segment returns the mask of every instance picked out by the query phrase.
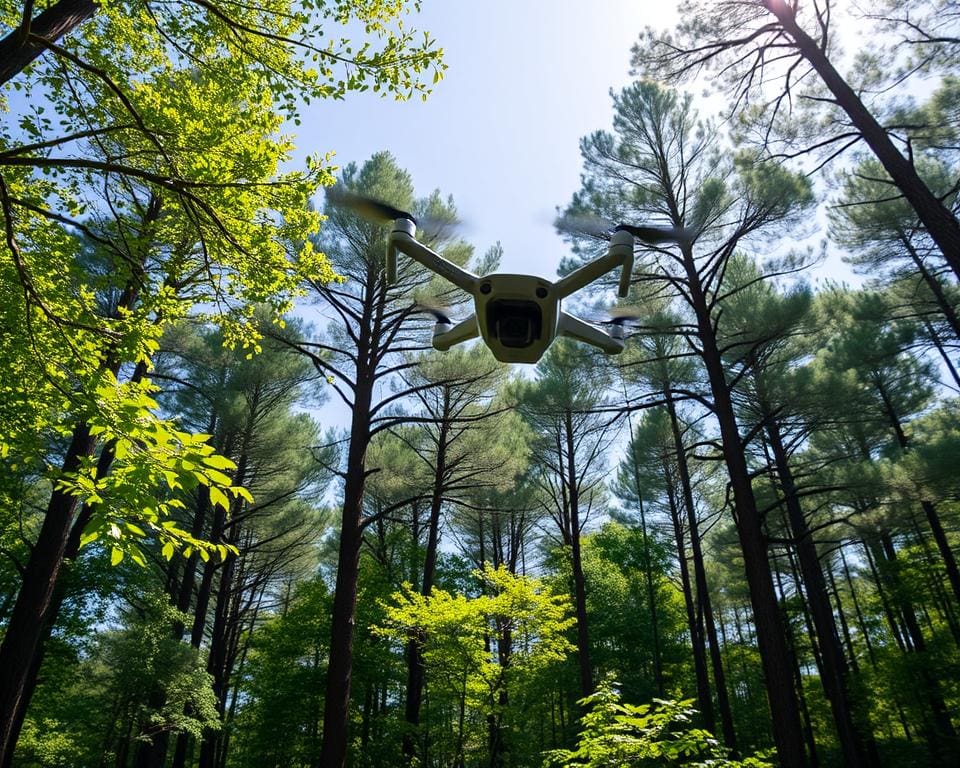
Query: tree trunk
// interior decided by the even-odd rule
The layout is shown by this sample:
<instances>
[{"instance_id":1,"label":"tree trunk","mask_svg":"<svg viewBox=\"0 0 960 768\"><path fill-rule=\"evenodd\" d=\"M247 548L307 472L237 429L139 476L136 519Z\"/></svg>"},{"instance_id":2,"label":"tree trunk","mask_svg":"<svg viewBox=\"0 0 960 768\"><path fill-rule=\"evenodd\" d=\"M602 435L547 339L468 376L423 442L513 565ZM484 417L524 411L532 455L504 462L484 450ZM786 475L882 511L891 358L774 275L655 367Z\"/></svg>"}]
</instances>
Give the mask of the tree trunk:
<instances>
[{"instance_id":1,"label":"tree trunk","mask_svg":"<svg viewBox=\"0 0 960 768\"><path fill-rule=\"evenodd\" d=\"M668 500L674 532L683 593L693 656L698 703L704 727L711 733L715 732L715 721L707 667L702 624L697 618L697 610L694 600L691 586L680 511L677 507L674 490L668 476L667 481Z\"/></svg>"},{"instance_id":2,"label":"tree trunk","mask_svg":"<svg viewBox=\"0 0 960 768\"><path fill-rule=\"evenodd\" d=\"M590 655L587 619L585 581L582 563L579 506L579 489L576 469L573 425L571 410L566 410L564 414L565 422L566 462L568 494L570 538L572 559L572 571L575 593L575 614L577 622L577 642L581 698L585 698L593 693L592 670Z\"/></svg>"},{"instance_id":3,"label":"tree trunk","mask_svg":"<svg viewBox=\"0 0 960 768\"><path fill-rule=\"evenodd\" d=\"M900 191L912 207L932 238L936 242L951 270L960 280L960 224L950 210L925 184L912 164L897 149L887 133L849 85L835 69L824 51L797 23L793 5L775 0L763 0L764 5L779 21L787 35L792 38L797 49L818 74L835 99L838 106L845 112Z\"/></svg>"},{"instance_id":4,"label":"tree trunk","mask_svg":"<svg viewBox=\"0 0 960 768\"><path fill-rule=\"evenodd\" d=\"M947 321L956 339L960 340L960 317L958 317L956 309L948 297L938 278L927 269L920 255L905 232L901 232L899 239L910 256L921 277L933 296L944 317Z\"/></svg>"},{"instance_id":5,"label":"tree trunk","mask_svg":"<svg viewBox=\"0 0 960 768\"><path fill-rule=\"evenodd\" d=\"M60 0L42 12L30 22L28 31L20 27L12 31L0 41L0 84L5 83L21 72L48 48L43 41L55 42L95 14L98 5L92 0Z\"/></svg>"},{"instance_id":6,"label":"tree trunk","mask_svg":"<svg viewBox=\"0 0 960 768\"><path fill-rule=\"evenodd\" d=\"M921 498L920 503L932 532L944 565L956 604L960 607L960 570L949 543L934 504L928 500ZM883 403L886 414L890 422L900 448L904 452L910 451L910 444L899 418L898 414L882 380L876 376L875 383Z\"/></svg>"},{"instance_id":7,"label":"tree trunk","mask_svg":"<svg viewBox=\"0 0 960 768\"><path fill-rule=\"evenodd\" d=\"M806 740L811 768L819 768L819 758L810 714L803 686L803 679L793 631L790 625L786 607L786 597L779 570L775 570L776 581L780 596L780 603L787 634L787 644L791 666L796 686L799 708L803 724L805 741Z\"/></svg>"},{"instance_id":8,"label":"tree trunk","mask_svg":"<svg viewBox=\"0 0 960 768\"><path fill-rule=\"evenodd\" d=\"M799 497L778 424L766 411L765 405L761 404L779 483L796 549L803 581L806 588L806 603L811 614L816 642L820 652L821 682L830 705L845 764L851 768L873 765L865 747L865 734L859 733L854 720L850 698L849 673L837 630L816 547L799 501Z\"/></svg>"},{"instance_id":9,"label":"tree trunk","mask_svg":"<svg viewBox=\"0 0 960 768\"><path fill-rule=\"evenodd\" d=\"M316 765L320 768L342 768L346 762L348 739L349 710L351 691L353 651L363 520L363 503L366 475L366 451L369 440L370 418L374 372L358 367L342 513L338 564L331 622L331 637L324 705L324 719L320 753Z\"/></svg>"},{"instance_id":10,"label":"tree trunk","mask_svg":"<svg viewBox=\"0 0 960 768\"><path fill-rule=\"evenodd\" d=\"M655 590L653 580L653 567L645 512L638 470L635 461L633 466L641 528L643 547L645 579L648 607L650 613L653 651L653 670L658 696L662 698L664 694L664 684L662 664L662 659ZM712 721L712 711L708 714Z\"/></svg>"},{"instance_id":11,"label":"tree trunk","mask_svg":"<svg viewBox=\"0 0 960 768\"><path fill-rule=\"evenodd\" d=\"M730 481L736 512L735 520L754 617L758 648L760 653L771 714L774 739L782 768L802 768L806 763L803 734L794 680L791 674L790 656L783 624L773 583L762 521L751 486L751 478L709 308L691 252L687 246L683 253L692 307L697 317L698 336L713 398L713 408L720 429L724 458Z\"/></svg>"},{"instance_id":12,"label":"tree trunk","mask_svg":"<svg viewBox=\"0 0 960 768\"><path fill-rule=\"evenodd\" d=\"M948 755L955 754L957 737L939 683L922 664L918 671L920 686L933 717L932 725L925 727L925 735L933 756L941 761L946 761ZM892 590L898 603L910 641L913 653L923 655L928 649L912 604L903 594L899 572L900 564L892 538L886 531L881 531L879 539L880 545L878 554L885 560L885 567L880 569L881 579L885 576L892 582Z\"/></svg>"},{"instance_id":13,"label":"tree trunk","mask_svg":"<svg viewBox=\"0 0 960 768\"><path fill-rule=\"evenodd\" d=\"M665 391L667 407L676 454L680 485L686 509L693 561L698 615L702 615L710 656L725 745L736 754L737 742L724 669L707 582L704 559L686 452L672 391L666 386Z\"/></svg>"},{"instance_id":14,"label":"tree trunk","mask_svg":"<svg viewBox=\"0 0 960 768\"><path fill-rule=\"evenodd\" d=\"M33 692L28 686L35 658L39 654L45 626L52 623L51 609L56 607L54 598L79 500L65 491L55 489L51 496L40 532L32 549L23 576L23 581L0 647L0 765L9 764L19 734L18 727ZM80 468L82 460L92 455L96 442L85 423L74 428L62 468L64 474L74 472Z\"/></svg>"},{"instance_id":15,"label":"tree trunk","mask_svg":"<svg viewBox=\"0 0 960 768\"><path fill-rule=\"evenodd\" d=\"M428 597L432 589L435 574L438 551L440 518L446 473L446 455L449 426L450 392L448 387L444 387L442 419L438 437L433 486L427 532L427 540L421 585L421 595ZM407 653L408 668L405 709L405 717L408 727L404 734L402 746L403 753L408 759L417 755L418 730L425 674L425 664L421 650L421 638L412 638L408 644Z\"/></svg>"}]
</instances>

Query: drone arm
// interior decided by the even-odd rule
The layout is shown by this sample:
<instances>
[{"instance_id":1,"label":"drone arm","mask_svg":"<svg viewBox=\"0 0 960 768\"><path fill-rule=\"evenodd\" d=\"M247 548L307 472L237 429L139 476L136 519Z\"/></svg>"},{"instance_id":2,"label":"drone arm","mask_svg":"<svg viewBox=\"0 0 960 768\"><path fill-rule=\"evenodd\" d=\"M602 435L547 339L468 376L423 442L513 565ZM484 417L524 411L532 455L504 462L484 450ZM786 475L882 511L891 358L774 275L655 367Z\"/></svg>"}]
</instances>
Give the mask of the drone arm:
<instances>
[{"instance_id":1,"label":"drone arm","mask_svg":"<svg viewBox=\"0 0 960 768\"><path fill-rule=\"evenodd\" d=\"M449 261L417 241L414 236L415 224L408 219L401 218L394 221L394 228L389 237L386 262L387 280L390 285L395 284L397 280L397 252L402 252L432 271L443 277L458 287L472 294L477 282L476 276Z\"/></svg>"},{"instance_id":2,"label":"drone arm","mask_svg":"<svg viewBox=\"0 0 960 768\"><path fill-rule=\"evenodd\" d=\"M618 293L621 298L628 294L633 265L633 237L629 232L619 231L614 233L606 255L581 267L558 281L555 285L561 299L566 297L598 279L605 274L618 267L622 267Z\"/></svg>"},{"instance_id":3,"label":"drone arm","mask_svg":"<svg viewBox=\"0 0 960 768\"><path fill-rule=\"evenodd\" d=\"M624 341L613 337L605 331L561 310L557 335L569 337L588 343L601 349L608 354L618 354L624 350Z\"/></svg>"},{"instance_id":4,"label":"drone arm","mask_svg":"<svg viewBox=\"0 0 960 768\"><path fill-rule=\"evenodd\" d=\"M476 338L479 334L479 328L476 315L472 314L451 328L447 326L447 330L442 330L443 324L438 323L438 328L442 331L439 333L435 333L433 337L433 344L434 348L440 351L446 351L451 347L473 338Z\"/></svg>"}]
</instances>

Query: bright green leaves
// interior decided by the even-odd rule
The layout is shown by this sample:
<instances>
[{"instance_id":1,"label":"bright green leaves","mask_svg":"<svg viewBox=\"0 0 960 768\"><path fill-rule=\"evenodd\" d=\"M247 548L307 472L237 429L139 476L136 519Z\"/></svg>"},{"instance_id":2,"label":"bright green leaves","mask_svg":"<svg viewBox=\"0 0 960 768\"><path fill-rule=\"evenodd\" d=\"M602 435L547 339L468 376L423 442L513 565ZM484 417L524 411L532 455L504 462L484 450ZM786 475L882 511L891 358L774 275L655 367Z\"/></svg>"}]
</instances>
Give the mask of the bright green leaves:
<instances>
[{"instance_id":1,"label":"bright green leaves","mask_svg":"<svg viewBox=\"0 0 960 768\"><path fill-rule=\"evenodd\" d=\"M498 705L498 692L522 685L540 671L563 661L573 648L566 636L575 620L569 616L570 607L566 596L555 594L535 579L512 574L503 567L496 569L489 567L475 574L481 581L482 593L477 596L451 593L435 588L429 596L424 596L407 587L384 605L386 620L384 626L374 628L374 632L402 644L413 636L420 642L427 669L428 682L436 695L462 699L469 708L486 713L492 713ZM503 645L507 636L510 642L501 648L508 660L503 665L499 654L484 645L492 638L493 645Z\"/></svg>"},{"instance_id":2,"label":"bright green leaves","mask_svg":"<svg viewBox=\"0 0 960 768\"><path fill-rule=\"evenodd\" d=\"M150 395L154 388L149 382L120 384L108 370L94 388L97 397L89 413L84 414L86 432L101 442L103 452L113 454L109 472L101 472L104 456L90 456L74 471L48 470L54 489L77 498L91 509L91 518L81 540L81 547L99 540L111 553L111 562L116 566L128 554L138 565L146 565L140 547L148 538L161 542L163 556L168 559L178 550L197 550L204 559L215 553L223 560L229 553L229 547L200 541L176 523L177 512L185 507L182 494L192 491L206 492L212 505L229 513L237 504L253 500L247 490L233 485L228 472L236 468L230 459L215 454L207 435L184 432L157 414L157 405Z\"/></svg>"},{"instance_id":3,"label":"bright green leaves","mask_svg":"<svg viewBox=\"0 0 960 768\"><path fill-rule=\"evenodd\" d=\"M714 766L718 768L768 768L772 765L759 757L749 757L741 761L726 759L726 751L708 731L690 725L696 712L691 706L693 700L673 701L656 699L652 704L636 705L621 703L613 681L609 678L600 683L595 693L580 702L586 711L581 720L582 729L576 750L559 749L548 753L544 766L548 768L619 768L623 766Z\"/></svg>"}]
</instances>

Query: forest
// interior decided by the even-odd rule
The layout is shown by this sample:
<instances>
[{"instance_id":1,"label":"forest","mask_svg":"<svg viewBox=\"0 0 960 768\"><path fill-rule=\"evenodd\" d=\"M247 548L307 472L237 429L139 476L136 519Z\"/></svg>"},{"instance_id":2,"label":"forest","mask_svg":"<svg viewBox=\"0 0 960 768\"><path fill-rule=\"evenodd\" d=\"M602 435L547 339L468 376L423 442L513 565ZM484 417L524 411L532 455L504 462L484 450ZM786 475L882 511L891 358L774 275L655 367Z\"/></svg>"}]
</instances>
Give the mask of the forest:
<instances>
[{"instance_id":1,"label":"forest","mask_svg":"<svg viewBox=\"0 0 960 768\"><path fill-rule=\"evenodd\" d=\"M304 106L369 93L419 102L445 86L444 42L423 31L431 16L418 0L4 0L0 44L0 677L0 768L552 768L634 766L849 768L960 765L960 7L956 0L683 0L673 29L635 29L630 84L611 91L610 124L580 139L581 188L555 204L566 254L552 280L605 253L615 224L668 227L683 237L636 245L627 298L616 298L617 272L566 300L588 322L626 334L622 355L560 337L534 367L500 364L481 341L438 352L430 346L437 308L465 315L473 297L406 257L393 283L385 275L388 230L323 190L346 190L417 214L422 242L475 274L497 273L505 253L470 242L442 178L415 180L389 146L335 166L329 154L294 161ZM856 280L813 280L827 254L841 254ZM841 10L858 34L839 35Z\"/></svg>"}]
</instances>

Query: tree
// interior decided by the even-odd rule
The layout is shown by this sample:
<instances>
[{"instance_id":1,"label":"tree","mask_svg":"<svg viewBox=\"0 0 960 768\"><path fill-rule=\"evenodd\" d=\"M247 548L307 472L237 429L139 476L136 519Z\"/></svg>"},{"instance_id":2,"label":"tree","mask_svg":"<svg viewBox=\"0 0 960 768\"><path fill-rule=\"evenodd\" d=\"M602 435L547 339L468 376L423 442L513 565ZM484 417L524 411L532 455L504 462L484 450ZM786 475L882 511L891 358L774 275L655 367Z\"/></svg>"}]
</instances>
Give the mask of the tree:
<instances>
[{"instance_id":1,"label":"tree","mask_svg":"<svg viewBox=\"0 0 960 768\"><path fill-rule=\"evenodd\" d=\"M427 355L402 378L420 406L416 411L430 419L422 426L420 441L409 443L427 466L433 477L427 505L426 535L422 572L418 581L421 594L429 598L433 587L438 553L442 505L480 494L483 490L509 487L526 459L523 433L518 418L511 419L493 399L495 389L504 373L483 344L471 348ZM417 642L412 639L408 651L408 679L406 695L406 720L414 730L419 722L423 683L423 663ZM416 751L412 730L404 742L405 755L413 756Z\"/></svg>"},{"instance_id":2,"label":"tree","mask_svg":"<svg viewBox=\"0 0 960 768\"><path fill-rule=\"evenodd\" d=\"M779 0L733 0L721 3L697 3L689 7L674 35L658 35L648 30L633 50L633 64L641 73L670 82L687 80L706 70L716 71L720 77L714 81L733 101L733 112L760 96L762 126L757 133L766 143L795 99L808 99L830 106L849 120L823 139L820 125L812 149L828 148L831 157L862 141L880 162L896 190L912 207L956 277L960 280L960 223L951 208L926 184L912 158L904 155L896 146L896 126L886 127L835 67L832 21L835 4ZM810 92L808 84L817 77L826 89L826 93ZM810 146L788 153L794 156L810 150Z\"/></svg>"},{"instance_id":3,"label":"tree","mask_svg":"<svg viewBox=\"0 0 960 768\"><path fill-rule=\"evenodd\" d=\"M428 596L423 596L408 588L393 596L387 607L386 620L376 632L403 644L411 635L420 638L425 666L435 696L450 696L457 710L451 765L465 766L467 757L466 725L469 711L503 716L502 709L509 696L500 694L522 689L542 668L562 662L571 647L565 635L573 622L566 597L552 592L536 579L513 575L505 568L488 568L474 575L485 583L480 596L453 595L437 588ZM505 637L510 639L508 648L490 648L490 638L497 642Z\"/></svg>"},{"instance_id":4,"label":"tree","mask_svg":"<svg viewBox=\"0 0 960 768\"><path fill-rule=\"evenodd\" d=\"M319 371L328 377L336 393L352 410L351 422L343 454L344 468L336 473L344 481L336 585L334 593L330 651L324 713L324 729L319 762L332 767L342 765L346 758L358 576L364 530L373 522L410 501L406 500L369 512L363 503L367 479L376 469L367 463L367 450L378 433L412 422L431 420L400 415L394 408L413 393L410 387L401 385L395 392L384 391L384 385L417 363L402 356L425 349L415 334L418 326L412 298L412 289L424 282L423 273L408 265L396 286L388 286L383 266L386 248L385 231L343 208L331 207L321 243L346 283L311 283L321 304L336 320L329 340L297 342L296 346L309 356ZM359 170L354 164L345 167L341 181L351 191L386 199L408 210L412 207L413 190L409 176L397 167L389 153L378 153ZM456 212L436 194L421 204L436 218L450 220ZM472 252L463 244L453 244L446 252L447 257L464 263Z\"/></svg>"},{"instance_id":5,"label":"tree","mask_svg":"<svg viewBox=\"0 0 960 768\"><path fill-rule=\"evenodd\" d=\"M314 765L319 746L323 701L324 661L328 649L331 597L323 579L307 579L296 586L278 612L265 621L254 633L241 685L245 702L238 712L231 758L244 766L270 764L303 767Z\"/></svg>"},{"instance_id":6,"label":"tree","mask_svg":"<svg viewBox=\"0 0 960 768\"><path fill-rule=\"evenodd\" d=\"M763 518L754 495L745 450L751 436L740 431L731 392L750 366L743 352L756 342L753 338L723 342L719 329L724 302L746 287L726 281L727 269L735 254L766 232L796 221L813 201L808 181L776 165L755 163L753 156L741 154L732 163L720 150L715 133L706 125L698 128L690 100L649 82L641 80L614 97L616 136L599 131L583 140L584 186L567 212L586 211L619 221L662 222L684 234L676 245L653 248L635 270L634 281L672 298L681 321L674 329L699 357L709 385L709 395L685 391L713 414L719 427L722 455L730 481L738 533L764 671L778 754L784 766L803 765L804 755L794 684L788 673L788 649L770 571ZM788 260L765 271L762 280L798 270L802 263Z\"/></svg>"},{"instance_id":7,"label":"tree","mask_svg":"<svg viewBox=\"0 0 960 768\"><path fill-rule=\"evenodd\" d=\"M596 411L602 406L607 379L602 369L589 378L582 375L583 368L596 366L596 355L582 346L558 340L537 365L538 380L528 385L518 385L519 409L537 436L531 449L546 512L553 519L563 547L569 549L575 608L580 689L584 698L593 691L593 672L591 664L587 609L587 589L582 560L581 537L590 516L601 512L604 499L603 456L614 436L614 416Z\"/></svg>"},{"instance_id":8,"label":"tree","mask_svg":"<svg viewBox=\"0 0 960 768\"><path fill-rule=\"evenodd\" d=\"M226 350L221 333L182 325L165 337L157 378L167 384L164 402L183 424L211 435L211 442L235 463L232 480L247 487L255 496L254 504L239 498L226 509L211 502L211 494L204 487L190 497L184 522L197 536L234 549L237 555L223 562L193 552L181 568L176 560L168 564L163 575L170 601L181 611L192 613L192 622L178 625L177 640L187 635L191 647L206 647L219 718L227 726L233 678L245 655L250 634L293 575L316 566L316 547L326 523L323 511L316 508L316 499L323 494L331 476L325 467L335 451L316 447L321 441L317 424L297 408L323 401L313 389L319 375L307 359L290 351L289 342L302 336L304 324L290 319L282 331L273 330L269 313L261 311L257 317L266 332L283 335L287 344L266 335L259 354L249 357L242 349ZM200 764L212 766L222 764L227 748L224 729L209 729L200 743ZM166 739L143 740L139 751L151 751L149 761L162 765L167 747ZM188 738L178 737L172 765L183 766L187 758Z\"/></svg>"},{"instance_id":9,"label":"tree","mask_svg":"<svg viewBox=\"0 0 960 768\"><path fill-rule=\"evenodd\" d=\"M64 562L77 554L83 533L115 540L112 557L143 557L136 543L144 530L172 545L200 546L184 530L167 524L172 513L164 488L205 482L226 467L201 440L158 418L146 375L164 325L204 306L220 322L231 342L255 343L249 321L254 306L267 300L281 310L306 276L322 281L333 277L325 258L302 245L320 221L306 203L319 183L330 178L319 162L305 173L278 171L293 145L279 133L285 96L295 93L310 69L285 45L270 45L271 36L291 34L305 20L273 12L256 22L256 34L221 35L222 23L195 6L193 15L157 9L156 23L131 24L122 7L112 6L61 46L45 45L54 56L15 81L38 112L24 115L17 136L5 122L0 200L10 260L3 265L4 328L19 329L5 348L3 453L49 482L49 499L0 651L3 681L0 699L0 764L8 764L39 663L43 636L56 618L57 586ZM81 257L84 247L94 249L102 270L87 271ZM52 102L58 121L42 116L44 105ZM135 18L149 19L149 8L141 6ZM182 32L179 52L169 45Z\"/></svg>"},{"instance_id":10,"label":"tree","mask_svg":"<svg viewBox=\"0 0 960 768\"><path fill-rule=\"evenodd\" d=\"M826 537L828 520L815 525L803 508L816 500L818 488L808 477L813 473L798 460L797 451L813 429L809 421L826 418L816 400L803 388L804 377L794 375L800 360L811 353L806 339L812 296L804 285L782 292L759 280L760 270L745 260L730 266L730 282L751 285L726 304L724 331L731 339L741 340L752 336L757 340L745 353L750 361L750 374L742 378L737 397L741 420L762 434L763 454L756 463L767 463L777 501L785 512L788 545L787 560L793 570L793 551L798 563L804 591L804 617L815 645L814 655L846 760L852 755L864 763L874 763L879 760L868 721L855 713L849 665L845 659L817 547L816 534Z\"/></svg>"}]
</instances>

